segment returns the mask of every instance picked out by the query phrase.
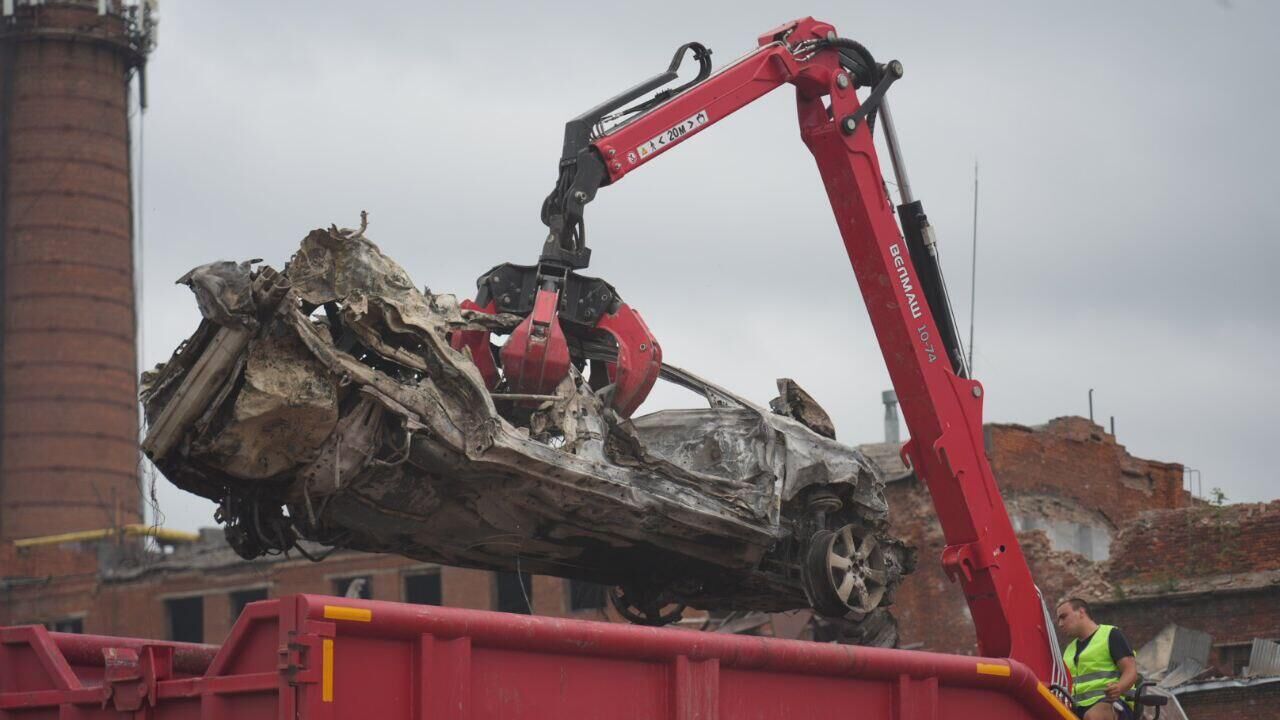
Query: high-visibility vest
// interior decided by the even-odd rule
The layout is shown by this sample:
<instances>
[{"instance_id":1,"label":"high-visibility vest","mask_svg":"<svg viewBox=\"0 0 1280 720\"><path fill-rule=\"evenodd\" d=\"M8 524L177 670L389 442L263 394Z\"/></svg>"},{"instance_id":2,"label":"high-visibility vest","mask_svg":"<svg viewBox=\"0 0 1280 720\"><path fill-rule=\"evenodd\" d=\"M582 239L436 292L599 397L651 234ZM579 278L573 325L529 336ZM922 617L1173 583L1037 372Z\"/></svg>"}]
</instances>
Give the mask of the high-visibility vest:
<instances>
[{"instance_id":1,"label":"high-visibility vest","mask_svg":"<svg viewBox=\"0 0 1280 720\"><path fill-rule=\"evenodd\" d=\"M1091 706L1104 697L1108 685L1119 680L1121 672L1118 666L1111 656L1109 642L1109 636L1116 626L1108 625L1099 625L1087 646L1079 654L1077 659L1076 650L1078 641L1073 639L1067 646L1063 659L1074 681L1072 696L1073 701L1079 706ZM1126 701L1132 709L1132 702Z\"/></svg>"}]
</instances>

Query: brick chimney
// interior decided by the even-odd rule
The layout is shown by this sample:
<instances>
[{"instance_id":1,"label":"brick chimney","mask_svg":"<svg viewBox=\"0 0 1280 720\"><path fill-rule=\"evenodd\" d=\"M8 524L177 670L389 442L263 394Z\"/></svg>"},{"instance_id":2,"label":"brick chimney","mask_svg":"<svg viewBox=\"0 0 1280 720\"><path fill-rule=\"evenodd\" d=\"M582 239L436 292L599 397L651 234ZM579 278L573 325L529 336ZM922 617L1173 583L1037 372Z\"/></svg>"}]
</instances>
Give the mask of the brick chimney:
<instances>
[{"instance_id":1,"label":"brick chimney","mask_svg":"<svg viewBox=\"0 0 1280 720\"><path fill-rule=\"evenodd\" d=\"M897 443L901 442L899 428L898 401L895 390L887 390L882 392L882 400L885 407L885 417L884 421L885 437L885 443Z\"/></svg>"},{"instance_id":2,"label":"brick chimney","mask_svg":"<svg viewBox=\"0 0 1280 720\"><path fill-rule=\"evenodd\" d=\"M124 4L121 0L32 2L4 0L0 17L0 378L0 541L139 522L137 375L129 108L131 78L142 66L151 43L150 5Z\"/></svg>"}]
</instances>

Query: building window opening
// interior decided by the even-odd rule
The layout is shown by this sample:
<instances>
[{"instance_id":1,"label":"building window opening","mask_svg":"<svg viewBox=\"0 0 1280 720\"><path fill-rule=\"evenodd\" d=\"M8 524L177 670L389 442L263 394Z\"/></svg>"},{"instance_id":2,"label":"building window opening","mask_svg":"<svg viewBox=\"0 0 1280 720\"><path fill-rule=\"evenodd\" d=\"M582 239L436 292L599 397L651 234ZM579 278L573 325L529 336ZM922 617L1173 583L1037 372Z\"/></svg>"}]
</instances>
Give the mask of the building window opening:
<instances>
[{"instance_id":1,"label":"building window opening","mask_svg":"<svg viewBox=\"0 0 1280 720\"><path fill-rule=\"evenodd\" d=\"M404 577L404 595L405 601L410 603L439 606L443 604L441 576L439 572L422 573Z\"/></svg>"},{"instance_id":2,"label":"building window opening","mask_svg":"<svg viewBox=\"0 0 1280 720\"><path fill-rule=\"evenodd\" d=\"M569 580L569 606L570 611L594 610L604 609L606 605L606 587L599 584L575 580Z\"/></svg>"},{"instance_id":3,"label":"building window opening","mask_svg":"<svg viewBox=\"0 0 1280 720\"><path fill-rule=\"evenodd\" d=\"M497 610L501 612L525 614L532 614L532 605L533 589L530 575L526 573L498 572L496 576L497 600Z\"/></svg>"},{"instance_id":4,"label":"building window opening","mask_svg":"<svg viewBox=\"0 0 1280 720\"><path fill-rule=\"evenodd\" d=\"M45 627L52 632L83 634L83 618L65 618L44 623Z\"/></svg>"},{"instance_id":5,"label":"building window opening","mask_svg":"<svg viewBox=\"0 0 1280 720\"><path fill-rule=\"evenodd\" d=\"M334 595L343 597L368 600L372 599L372 576L357 576L333 580Z\"/></svg>"},{"instance_id":6,"label":"building window opening","mask_svg":"<svg viewBox=\"0 0 1280 720\"><path fill-rule=\"evenodd\" d=\"M232 592L229 594L231 617L233 623L239 618L245 607L250 603L268 599L268 593L266 588L252 589Z\"/></svg>"},{"instance_id":7,"label":"building window opening","mask_svg":"<svg viewBox=\"0 0 1280 720\"><path fill-rule=\"evenodd\" d=\"M169 631L169 638L174 641L200 643L204 642L203 627L203 596L190 597L165 600Z\"/></svg>"},{"instance_id":8,"label":"building window opening","mask_svg":"<svg viewBox=\"0 0 1280 720\"><path fill-rule=\"evenodd\" d=\"M1241 676L1248 665L1251 657L1252 643L1232 643L1216 645L1221 667L1230 667L1230 673L1235 676Z\"/></svg>"}]
</instances>

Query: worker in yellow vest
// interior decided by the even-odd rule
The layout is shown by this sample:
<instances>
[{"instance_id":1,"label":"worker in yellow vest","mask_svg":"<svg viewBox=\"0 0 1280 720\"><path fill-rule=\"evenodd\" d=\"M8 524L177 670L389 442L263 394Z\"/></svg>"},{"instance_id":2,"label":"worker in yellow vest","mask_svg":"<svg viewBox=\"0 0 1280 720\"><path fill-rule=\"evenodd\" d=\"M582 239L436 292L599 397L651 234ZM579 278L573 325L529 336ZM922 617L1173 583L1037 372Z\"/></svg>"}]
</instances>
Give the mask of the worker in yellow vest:
<instances>
[{"instance_id":1,"label":"worker in yellow vest","mask_svg":"<svg viewBox=\"0 0 1280 720\"><path fill-rule=\"evenodd\" d=\"M1071 639L1065 650L1063 659L1073 679L1072 697L1077 715L1085 720L1126 720L1134 717L1132 701L1126 700L1123 695L1134 687L1139 678L1134 654L1127 641L1116 626L1098 624L1090 617L1088 603L1078 598L1071 598L1061 603L1056 610L1057 626L1063 634Z\"/></svg>"}]
</instances>

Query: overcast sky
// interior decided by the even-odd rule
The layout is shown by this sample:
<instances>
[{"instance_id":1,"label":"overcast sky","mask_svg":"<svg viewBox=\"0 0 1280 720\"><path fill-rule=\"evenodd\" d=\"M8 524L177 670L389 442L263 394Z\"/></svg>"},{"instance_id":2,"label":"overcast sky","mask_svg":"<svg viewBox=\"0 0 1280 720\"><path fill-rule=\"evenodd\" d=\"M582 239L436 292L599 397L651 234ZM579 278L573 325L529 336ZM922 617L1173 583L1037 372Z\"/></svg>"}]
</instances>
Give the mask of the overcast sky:
<instances>
[{"instance_id":1,"label":"overcast sky","mask_svg":"<svg viewBox=\"0 0 1280 720\"><path fill-rule=\"evenodd\" d=\"M259 257L280 268L309 228L353 224L368 209L371 237L422 285L470 297L477 275L499 262L534 262L545 234L537 213L555 178L564 121L665 66L676 46L694 39L712 47L717 67L752 49L760 32L809 13L907 69L890 93L913 184L937 230L959 322L969 321L973 165L981 163L975 376L986 384L986 421L1040 424L1056 416L1088 414L1088 388L1095 388L1095 418L1115 417L1117 437L1134 455L1186 464L1236 502L1275 499L1280 340L1274 273L1280 268L1275 28L1280 27L1280 4L1257 1L1005 3L725 2L716 5L326 2L163 3L158 47L148 67L150 107L143 119L143 365L164 361L200 320L192 296L173 281L192 266L214 260ZM829 410L845 443L880 441L887 375L811 155L798 138L793 93L784 87L601 193L587 211L594 274L606 278L640 311L663 345L665 358L763 403L775 395L774 378L792 376ZM212 505L159 480L159 498L170 526L212 525ZM679 389L656 392L645 409L697 402Z\"/></svg>"}]
</instances>

